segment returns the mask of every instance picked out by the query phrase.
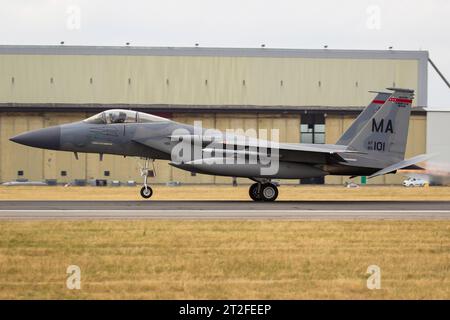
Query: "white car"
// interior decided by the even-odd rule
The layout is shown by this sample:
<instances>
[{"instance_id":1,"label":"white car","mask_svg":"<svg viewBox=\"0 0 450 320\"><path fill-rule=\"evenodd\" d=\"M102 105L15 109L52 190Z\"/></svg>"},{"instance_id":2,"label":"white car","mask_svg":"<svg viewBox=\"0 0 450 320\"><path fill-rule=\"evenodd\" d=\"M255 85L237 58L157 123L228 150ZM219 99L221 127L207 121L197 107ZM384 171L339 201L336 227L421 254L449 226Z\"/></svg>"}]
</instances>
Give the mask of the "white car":
<instances>
[{"instance_id":1,"label":"white car","mask_svg":"<svg viewBox=\"0 0 450 320\"><path fill-rule=\"evenodd\" d=\"M403 186L408 187L424 187L428 182L422 179L416 178L410 178L408 179L403 181Z\"/></svg>"}]
</instances>

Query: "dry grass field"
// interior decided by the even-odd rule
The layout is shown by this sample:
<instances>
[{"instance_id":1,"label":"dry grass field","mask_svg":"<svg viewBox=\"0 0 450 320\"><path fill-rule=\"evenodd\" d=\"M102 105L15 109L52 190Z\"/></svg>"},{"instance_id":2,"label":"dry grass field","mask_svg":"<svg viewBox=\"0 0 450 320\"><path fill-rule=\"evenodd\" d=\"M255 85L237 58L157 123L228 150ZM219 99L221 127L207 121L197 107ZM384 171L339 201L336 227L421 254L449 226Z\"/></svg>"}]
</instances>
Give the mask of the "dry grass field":
<instances>
[{"instance_id":1,"label":"dry grass field","mask_svg":"<svg viewBox=\"0 0 450 320\"><path fill-rule=\"evenodd\" d=\"M254 299L450 299L450 221L192 221L0 221L0 299ZM450 200L450 187L409 188L385 186L366 186L355 189L347 189L341 186L280 186L280 200ZM137 187L0 187L0 200L140 200ZM247 186L189 186L171 187L155 185L154 200L248 200ZM66 270L69 265L78 265L81 269L81 290L67 290L66 285ZM381 290L370 290L366 288L367 267L374 264L381 268Z\"/></svg>"},{"instance_id":2,"label":"dry grass field","mask_svg":"<svg viewBox=\"0 0 450 320\"><path fill-rule=\"evenodd\" d=\"M281 185L279 189L279 200L296 200L300 201L311 200L450 200L450 187L440 187L408 188L400 186L379 186L369 185L351 189L340 186L325 185L321 186L293 185ZM140 187L65 187L59 186L55 187L9 186L0 186L0 200L142 200L139 194ZM151 200L249 200L247 184L238 187L219 185L187 185L172 187L161 185L152 186L154 193Z\"/></svg>"},{"instance_id":3,"label":"dry grass field","mask_svg":"<svg viewBox=\"0 0 450 320\"><path fill-rule=\"evenodd\" d=\"M56 221L0 222L0 299L34 298L57 299L113 299L301 299L305 298L344 299L450 299L450 221L355 221L349 222L251 221ZM66 267L73 264L81 267L81 290L67 290L66 285ZM381 269L381 290L370 290L366 288L367 266L377 264Z\"/></svg>"}]
</instances>

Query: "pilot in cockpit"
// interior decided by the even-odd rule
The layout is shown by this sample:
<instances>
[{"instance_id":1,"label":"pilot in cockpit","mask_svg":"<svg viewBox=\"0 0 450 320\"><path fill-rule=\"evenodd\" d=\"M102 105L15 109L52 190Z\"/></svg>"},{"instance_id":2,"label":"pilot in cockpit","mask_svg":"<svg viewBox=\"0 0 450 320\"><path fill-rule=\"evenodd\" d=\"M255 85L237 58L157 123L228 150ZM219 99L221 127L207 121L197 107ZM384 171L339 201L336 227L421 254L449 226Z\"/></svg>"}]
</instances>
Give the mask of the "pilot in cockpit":
<instances>
[{"instance_id":1,"label":"pilot in cockpit","mask_svg":"<svg viewBox=\"0 0 450 320\"><path fill-rule=\"evenodd\" d=\"M108 118L107 121L109 123L124 123L127 117L126 113L125 112L117 111L115 112L113 112L107 113Z\"/></svg>"},{"instance_id":2,"label":"pilot in cockpit","mask_svg":"<svg viewBox=\"0 0 450 320\"><path fill-rule=\"evenodd\" d=\"M169 120L164 118L149 114L134 111L130 110L116 109L112 109L97 114L82 121L91 124L109 124L132 123L149 123L169 121Z\"/></svg>"}]
</instances>

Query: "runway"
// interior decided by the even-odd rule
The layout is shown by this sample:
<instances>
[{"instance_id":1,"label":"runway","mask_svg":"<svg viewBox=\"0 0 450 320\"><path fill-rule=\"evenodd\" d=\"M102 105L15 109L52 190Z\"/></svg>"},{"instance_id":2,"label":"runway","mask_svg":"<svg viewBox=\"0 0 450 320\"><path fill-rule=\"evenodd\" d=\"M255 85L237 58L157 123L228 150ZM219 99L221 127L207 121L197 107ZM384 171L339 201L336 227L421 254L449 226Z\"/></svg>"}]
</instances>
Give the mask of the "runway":
<instances>
[{"instance_id":1,"label":"runway","mask_svg":"<svg viewBox=\"0 0 450 320\"><path fill-rule=\"evenodd\" d=\"M280 219L295 220L435 220L450 220L450 201L307 201L278 201L274 203L242 201L0 201L0 220L123 220L146 219L211 220L219 219L264 220L276 220Z\"/></svg>"}]
</instances>

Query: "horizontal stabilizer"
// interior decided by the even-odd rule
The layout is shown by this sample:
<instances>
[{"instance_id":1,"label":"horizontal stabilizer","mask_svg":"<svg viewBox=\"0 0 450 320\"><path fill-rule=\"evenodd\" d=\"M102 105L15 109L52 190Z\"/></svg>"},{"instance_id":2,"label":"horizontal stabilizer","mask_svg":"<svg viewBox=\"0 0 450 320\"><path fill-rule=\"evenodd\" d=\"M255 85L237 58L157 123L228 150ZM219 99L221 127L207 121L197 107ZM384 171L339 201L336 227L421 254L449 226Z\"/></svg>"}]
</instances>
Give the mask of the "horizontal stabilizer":
<instances>
[{"instance_id":1,"label":"horizontal stabilizer","mask_svg":"<svg viewBox=\"0 0 450 320\"><path fill-rule=\"evenodd\" d=\"M382 175L397 171L398 170L430 159L431 158L435 156L435 154L422 154L399 162L376 172L370 176L369 177L369 178L373 178Z\"/></svg>"}]
</instances>

